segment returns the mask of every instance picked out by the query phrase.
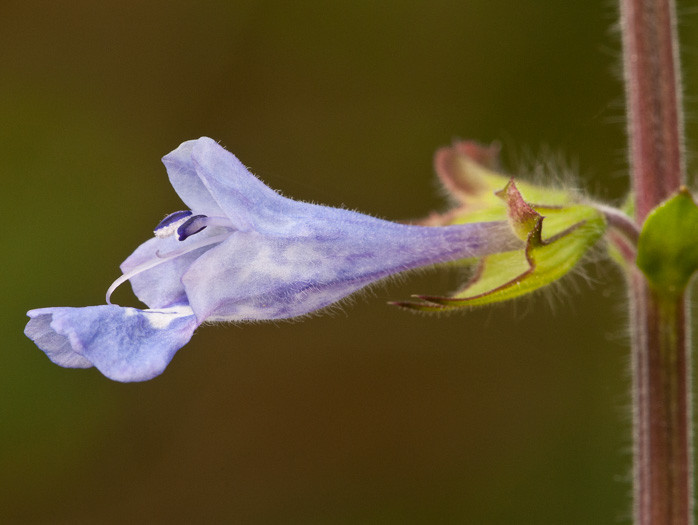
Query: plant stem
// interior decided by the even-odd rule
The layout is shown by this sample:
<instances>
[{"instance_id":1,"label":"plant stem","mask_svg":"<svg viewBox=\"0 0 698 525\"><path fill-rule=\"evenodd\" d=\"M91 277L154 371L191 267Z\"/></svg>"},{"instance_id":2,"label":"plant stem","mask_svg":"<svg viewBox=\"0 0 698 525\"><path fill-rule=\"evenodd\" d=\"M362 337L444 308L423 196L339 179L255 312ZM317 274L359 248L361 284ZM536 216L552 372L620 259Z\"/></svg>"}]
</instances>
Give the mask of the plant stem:
<instances>
[{"instance_id":1,"label":"plant stem","mask_svg":"<svg viewBox=\"0 0 698 525\"><path fill-rule=\"evenodd\" d=\"M623 42L629 145L633 187L636 197L636 219L641 223L654 207L677 191L684 179L683 140L683 121L681 111L681 82L678 64L678 49L674 0L620 0Z\"/></svg>"},{"instance_id":2,"label":"plant stem","mask_svg":"<svg viewBox=\"0 0 698 525\"><path fill-rule=\"evenodd\" d=\"M639 237L639 229L635 222L622 211L613 207L601 204L594 203L593 206L603 214L609 226L621 233L631 243L633 247L636 247Z\"/></svg>"},{"instance_id":3,"label":"plant stem","mask_svg":"<svg viewBox=\"0 0 698 525\"><path fill-rule=\"evenodd\" d=\"M636 525L689 525L693 523L693 497L691 434L690 332L686 320L686 293L652 289L641 272L635 268L630 278L632 308L631 329L633 344L634 473L634 515ZM641 223L653 208L676 192L684 181L683 127L674 0L620 0L627 102L630 161L635 202L636 220Z\"/></svg>"},{"instance_id":4,"label":"plant stem","mask_svg":"<svg viewBox=\"0 0 698 525\"><path fill-rule=\"evenodd\" d=\"M633 277L635 326L642 326L641 331L636 329L633 354L635 463L634 467L635 521L636 525L687 525L693 523L692 493L691 410L690 347L687 333L685 299L684 294L663 294L650 288L642 274L638 270Z\"/></svg>"}]
</instances>

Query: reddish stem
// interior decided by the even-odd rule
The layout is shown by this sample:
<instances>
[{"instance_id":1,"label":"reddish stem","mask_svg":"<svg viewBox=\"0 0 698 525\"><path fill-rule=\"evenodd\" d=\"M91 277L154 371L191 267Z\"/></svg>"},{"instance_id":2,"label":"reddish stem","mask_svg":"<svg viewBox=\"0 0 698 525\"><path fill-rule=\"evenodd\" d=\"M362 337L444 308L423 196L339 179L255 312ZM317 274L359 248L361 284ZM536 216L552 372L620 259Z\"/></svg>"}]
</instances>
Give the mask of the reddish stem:
<instances>
[{"instance_id":1,"label":"reddish stem","mask_svg":"<svg viewBox=\"0 0 698 525\"><path fill-rule=\"evenodd\" d=\"M691 358L687 332L685 298L684 294L666 294L651 289L641 272L635 270L631 283L635 322L633 359L634 451L634 461L635 525L688 525L693 523L691 423Z\"/></svg>"},{"instance_id":2,"label":"reddish stem","mask_svg":"<svg viewBox=\"0 0 698 525\"><path fill-rule=\"evenodd\" d=\"M686 293L652 289L639 270L633 270L630 280L632 309L631 330L633 338L634 471L634 513L636 525L689 525L693 523L691 430L690 335L686 320ZM683 127L674 0L620 0L627 102L630 158L637 222L642 223L652 209L676 192L684 181Z\"/></svg>"},{"instance_id":3,"label":"reddish stem","mask_svg":"<svg viewBox=\"0 0 698 525\"><path fill-rule=\"evenodd\" d=\"M680 111L681 99L681 82L678 65L678 48L676 34L675 0L621 0L621 21L623 38L625 78L628 118L628 133L633 186L636 196L636 220L643 222L649 211L676 191L684 180L683 143L683 119Z\"/></svg>"}]
</instances>

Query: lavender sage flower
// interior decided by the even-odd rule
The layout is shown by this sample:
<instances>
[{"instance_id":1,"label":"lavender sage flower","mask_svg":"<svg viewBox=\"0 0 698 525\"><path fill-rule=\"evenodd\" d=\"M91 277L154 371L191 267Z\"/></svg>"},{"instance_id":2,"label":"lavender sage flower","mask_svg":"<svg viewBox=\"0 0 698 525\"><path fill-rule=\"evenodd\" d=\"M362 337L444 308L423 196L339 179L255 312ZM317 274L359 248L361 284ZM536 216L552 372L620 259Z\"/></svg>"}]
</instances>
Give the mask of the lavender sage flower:
<instances>
[{"instance_id":1,"label":"lavender sage flower","mask_svg":"<svg viewBox=\"0 0 698 525\"><path fill-rule=\"evenodd\" d=\"M404 270L511 249L514 239L505 223L495 222L439 227L414 226L389 222L351 211L300 202L281 196L250 173L237 158L208 137L186 142L163 158L172 185L189 209L171 214L154 229L155 236L138 247L121 265L123 275L108 289L106 305L79 308L57 307L31 310L25 332L53 362L63 367L84 368L94 366L109 378L119 381L143 381L161 374L179 348L188 342L196 328L203 322L268 320L298 317L321 309L373 282ZM122 307L109 302L114 288L128 280L147 309Z\"/></svg>"}]
</instances>

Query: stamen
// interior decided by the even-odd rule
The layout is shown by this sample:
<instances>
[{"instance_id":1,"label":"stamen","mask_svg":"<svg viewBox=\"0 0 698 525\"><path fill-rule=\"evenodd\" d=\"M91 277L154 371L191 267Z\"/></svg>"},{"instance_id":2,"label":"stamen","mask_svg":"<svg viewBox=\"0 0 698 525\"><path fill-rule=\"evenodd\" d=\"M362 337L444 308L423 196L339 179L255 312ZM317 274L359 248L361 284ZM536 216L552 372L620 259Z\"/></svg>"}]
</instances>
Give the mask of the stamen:
<instances>
[{"instance_id":1,"label":"stamen","mask_svg":"<svg viewBox=\"0 0 698 525\"><path fill-rule=\"evenodd\" d=\"M200 232L207 227L207 216L203 215L195 215L188 219L177 228L177 237L179 241L183 241L190 236Z\"/></svg>"},{"instance_id":2,"label":"stamen","mask_svg":"<svg viewBox=\"0 0 698 525\"><path fill-rule=\"evenodd\" d=\"M164 253L156 252L156 256L162 260L162 261L178 257L185 254L203 247L223 241L229 237L232 233L225 233L203 239L197 242L189 243L185 248Z\"/></svg>"},{"instance_id":3,"label":"stamen","mask_svg":"<svg viewBox=\"0 0 698 525\"><path fill-rule=\"evenodd\" d=\"M177 237L179 241L183 241L190 236L200 232L207 227L223 227L233 230L235 229L229 219L225 217L211 217L204 215L197 215L190 217L177 228Z\"/></svg>"},{"instance_id":4,"label":"stamen","mask_svg":"<svg viewBox=\"0 0 698 525\"><path fill-rule=\"evenodd\" d=\"M153 268L172 259L206 246L219 243L227 239L231 233L226 233L206 238L194 243L189 243L184 249L172 251L164 254L156 253L157 258L145 262L135 267L115 280L108 289L106 295L106 300L107 304L112 305L110 298L116 288L136 275Z\"/></svg>"},{"instance_id":5,"label":"stamen","mask_svg":"<svg viewBox=\"0 0 698 525\"><path fill-rule=\"evenodd\" d=\"M155 236L159 238L166 238L174 234L181 225L186 222L188 218L192 216L192 212L188 210L183 211L178 211L170 214L166 217L155 227L154 232Z\"/></svg>"}]
</instances>

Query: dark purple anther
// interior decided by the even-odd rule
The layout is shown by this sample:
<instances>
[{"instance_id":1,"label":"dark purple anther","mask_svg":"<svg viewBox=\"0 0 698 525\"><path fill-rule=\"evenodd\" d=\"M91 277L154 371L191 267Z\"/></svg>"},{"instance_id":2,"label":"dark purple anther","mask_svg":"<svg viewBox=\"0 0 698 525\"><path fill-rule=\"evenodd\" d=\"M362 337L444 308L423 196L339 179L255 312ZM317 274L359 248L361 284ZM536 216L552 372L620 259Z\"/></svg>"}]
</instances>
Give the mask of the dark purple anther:
<instances>
[{"instance_id":1,"label":"dark purple anther","mask_svg":"<svg viewBox=\"0 0 698 525\"><path fill-rule=\"evenodd\" d=\"M190 236L195 234L201 231L207 227L208 219L207 215L197 215L191 217L178 227L177 232L177 237L179 241L183 241Z\"/></svg>"},{"instance_id":2,"label":"dark purple anther","mask_svg":"<svg viewBox=\"0 0 698 525\"><path fill-rule=\"evenodd\" d=\"M154 232L157 237L164 238L172 235L184 218L185 219L191 216L192 212L188 210L183 211L178 211L170 214L159 223L154 230Z\"/></svg>"}]
</instances>

